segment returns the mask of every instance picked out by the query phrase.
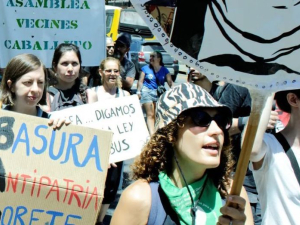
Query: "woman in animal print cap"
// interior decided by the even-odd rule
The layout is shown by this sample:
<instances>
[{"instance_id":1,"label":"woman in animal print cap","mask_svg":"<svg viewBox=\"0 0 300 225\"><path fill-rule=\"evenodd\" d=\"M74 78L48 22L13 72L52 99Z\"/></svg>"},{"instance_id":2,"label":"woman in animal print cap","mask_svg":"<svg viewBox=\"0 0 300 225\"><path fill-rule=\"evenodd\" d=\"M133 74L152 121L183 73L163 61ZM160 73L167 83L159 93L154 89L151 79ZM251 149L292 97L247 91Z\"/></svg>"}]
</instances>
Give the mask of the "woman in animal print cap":
<instances>
[{"instance_id":1,"label":"woman in animal print cap","mask_svg":"<svg viewBox=\"0 0 300 225\"><path fill-rule=\"evenodd\" d=\"M232 114L229 108L216 102L205 90L193 84L185 83L171 89L163 94L157 103L156 116L156 131L144 148L140 156L133 165L133 177L137 180L124 191L112 219L111 224L153 224L157 225L164 224L232 224L253 224L252 214L246 192L242 190L241 196L233 196L228 194L232 183L230 176L234 163L232 156L228 131L231 125ZM237 204L237 208L229 207L225 202Z\"/></svg>"}]
</instances>

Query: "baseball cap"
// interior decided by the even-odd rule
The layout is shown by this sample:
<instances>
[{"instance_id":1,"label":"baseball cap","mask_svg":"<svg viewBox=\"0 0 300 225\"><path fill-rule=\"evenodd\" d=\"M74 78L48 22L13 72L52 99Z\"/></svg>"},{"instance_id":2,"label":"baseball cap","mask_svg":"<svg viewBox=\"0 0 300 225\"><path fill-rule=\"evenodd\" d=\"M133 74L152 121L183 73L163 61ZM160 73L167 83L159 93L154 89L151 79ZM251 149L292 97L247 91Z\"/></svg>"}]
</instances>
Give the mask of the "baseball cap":
<instances>
[{"instance_id":1,"label":"baseball cap","mask_svg":"<svg viewBox=\"0 0 300 225\"><path fill-rule=\"evenodd\" d=\"M197 85L190 83L183 83L167 91L161 96L157 102L156 106L155 121L155 128L158 129L162 128L166 126L175 119L183 112L189 109L198 107L211 108L221 108L222 113L223 113L232 119L232 113L229 107L225 105L219 103L204 89Z\"/></svg>"},{"instance_id":2,"label":"baseball cap","mask_svg":"<svg viewBox=\"0 0 300 225\"><path fill-rule=\"evenodd\" d=\"M116 43L117 43L119 42L126 45L128 47L130 47L131 41L131 35L127 33L123 33L117 38Z\"/></svg>"}]
</instances>

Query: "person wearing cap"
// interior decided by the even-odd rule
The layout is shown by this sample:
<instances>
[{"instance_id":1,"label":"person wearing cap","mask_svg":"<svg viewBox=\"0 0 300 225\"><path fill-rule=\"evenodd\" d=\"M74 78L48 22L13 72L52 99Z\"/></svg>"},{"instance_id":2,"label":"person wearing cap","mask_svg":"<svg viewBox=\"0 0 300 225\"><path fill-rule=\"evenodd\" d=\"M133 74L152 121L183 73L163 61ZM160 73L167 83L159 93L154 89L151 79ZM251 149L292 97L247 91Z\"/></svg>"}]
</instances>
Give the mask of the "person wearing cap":
<instances>
[{"instance_id":1,"label":"person wearing cap","mask_svg":"<svg viewBox=\"0 0 300 225\"><path fill-rule=\"evenodd\" d=\"M189 68L188 81L200 86L209 92L219 103L227 105L231 109L233 116L233 120L232 125L229 131L231 138L232 152L233 152L235 161L238 161L241 150L241 133L248 120L251 110L251 97L249 92L247 88L232 84L221 81L216 81L212 82L204 75L194 68ZM255 225L260 225L262 221L261 214L261 208L255 182L253 176L252 172L248 167L246 174L243 184L247 192L249 199L254 219ZM278 113L273 110L270 116L268 125L268 129L274 129L276 122L278 118Z\"/></svg>"},{"instance_id":2,"label":"person wearing cap","mask_svg":"<svg viewBox=\"0 0 300 225\"><path fill-rule=\"evenodd\" d=\"M231 125L232 113L228 107L217 102L207 91L196 85L189 83L183 83L165 92L157 102L156 115L156 130L133 165L133 178L137 180L123 192L118 205L111 220L111 225L134 224L230 224L253 224L252 214L246 192L243 188L240 196L229 195L231 184L231 173L234 164L228 131ZM236 203L237 209L225 204L225 198L228 203Z\"/></svg>"},{"instance_id":3,"label":"person wearing cap","mask_svg":"<svg viewBox=\"0 0 300 225\"><path fill-rule=\"evenodd\" d=\"M131 88L133 84L135 77L136 71L134 63L129 60L126 56L126 55L129 51L130 50L131 38L130 34L126 33L122 33L117 39L116 41L114 53L114 57L118 58L120 61L121 65L121 69L120 73L122 80L122 88L127 91L131 92Z\"/></svg>"}]
</instances>

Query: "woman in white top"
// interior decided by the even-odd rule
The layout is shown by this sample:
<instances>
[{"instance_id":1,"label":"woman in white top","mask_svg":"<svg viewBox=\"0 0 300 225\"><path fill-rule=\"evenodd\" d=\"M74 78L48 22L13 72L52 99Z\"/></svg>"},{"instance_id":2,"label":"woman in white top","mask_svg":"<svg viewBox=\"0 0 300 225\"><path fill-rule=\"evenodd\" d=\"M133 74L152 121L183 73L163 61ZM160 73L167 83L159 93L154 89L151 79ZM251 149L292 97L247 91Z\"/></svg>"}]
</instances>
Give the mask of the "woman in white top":
<instances>
[{"instance_id":1,"label":"woman in white top","mask_svg":"<svg viewBox=\"0 0 300 225\"><path fill-rule=\"evenodd\" d=\"M101 62L99 69L99 73L101 77L102 86L98 86L93 88L93 90L97 93L98 99L98 100L103 99L101 100L115 98L123 96L130 96L129 92L126 91L121 89L122 85L120 74L120 63L118 59L111 57L107 58Z\"/></svg>"},{"instance_id":2,"label":"woman in white top","mask_svg":"<svg viewBox=\"0 0 300 225\"><path fill-rule=\"evenodd\" d=\"M120 63L118 59L109 57L101 62L99 69L99 73L101 77L102 86L97 86L92 89L97 93L98 101L115 98L122 97L130 96L130 93L126 91L121 89L122 85L120 74ZM120 181L121 177L122 169L123 162L122 161L115 164L114 163L110 164L113 166L108 170L105 186L104 197L98 219L96 224L102 224L104 218L106 213L109 206L115 199Z\"/></svg>"}]
</instances>

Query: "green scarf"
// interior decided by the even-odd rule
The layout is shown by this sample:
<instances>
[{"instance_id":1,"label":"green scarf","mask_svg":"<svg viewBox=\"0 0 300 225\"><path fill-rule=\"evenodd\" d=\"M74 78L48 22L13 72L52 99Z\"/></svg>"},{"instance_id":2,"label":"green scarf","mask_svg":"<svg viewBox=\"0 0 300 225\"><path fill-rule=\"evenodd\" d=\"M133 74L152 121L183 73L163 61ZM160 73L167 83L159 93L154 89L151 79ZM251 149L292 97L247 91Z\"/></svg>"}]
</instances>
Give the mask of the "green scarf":
<instances>
[{"instance_id":1,"label":"green scarf","mask_svg":"<svg viewBox=\"0 0 300 225\"><path fill-rule=\"evenodd\" d=\"M220 195L217 189L214 185L212 181L205 175L204 177L197 181L189 185L188 185L192 195L194 202L198 202L197 206L199 207L196 218L196 225L207 225L216 224L220 215L221 215L220 210L222 206L222 200ZM176 213L180 221L180 224L184 225L184 224L188 225L192 224L192 220L191 211L192 205L190 196L188 192L187 187L180 188L176 187L166 173L164 171L159 173L159 179L161 187L167 196L170 202L172 208ZM198 201L201 190L204 183L206 179L208 179L205 186L201 199Z\"/></svg>"}]
</instances>

